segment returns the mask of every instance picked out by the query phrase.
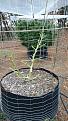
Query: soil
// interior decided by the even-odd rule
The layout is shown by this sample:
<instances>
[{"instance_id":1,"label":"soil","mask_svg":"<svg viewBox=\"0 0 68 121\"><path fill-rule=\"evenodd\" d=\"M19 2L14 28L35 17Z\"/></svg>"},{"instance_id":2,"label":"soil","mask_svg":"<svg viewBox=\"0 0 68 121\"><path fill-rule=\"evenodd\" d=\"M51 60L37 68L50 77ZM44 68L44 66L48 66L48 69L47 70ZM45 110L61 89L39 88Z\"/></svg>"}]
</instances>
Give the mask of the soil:
<instances>
[{"instance_id":1,"label":"soil","mask_svg":"<svg viewBox=\"0 0 68 121\"><path fill-rule=\"evenodd\" d=\"M32 75L31 77L28 76L29 72L29 69L22 69L19 75L16 74L16 71L15 73L11 73L4 77L1 83L2 83L2 85L4 88L6 90L13 93L14 94L25 96L29 96L30 98L30 96L35 97L33 96L37 97L35 96L41 96L48 93L49 92L53 91L54 89L57 85L58 84L58 80L50 74L45 71L39 70L33 70Z\"/></svg>"},{"instance_id":2,"label":"soil","mask_svg":"<svg viewBox=\"0 0 68 121\"><path fill-rule=\"evenodd\" d=\"M57 54L56 51L56 42L54 46L48 48L48 59L41 60L40 58L40 60L36 60L34 66L40 68L38 67L42 67L51 71L55 73L59 76L60 82L60 89L62 92L63 93L68 96L68 29L65 29L58 32L59 33L58 37L58 41ZM6 41L4 45L4 42L0 43L0 50L4 52L8 51L12 51L13 52L15 56L14 59L16 63L17 67L17 68L26 67L27 67L28 64L26 63L27 61L30 65L30 58L28 58L27 51L26 47L22 46L20 43L20 41L10 41L9 40L8 45ZM0 58L0 78L10 71L11 71L10 66L11 68L11 62L9 62L9 59L6 53L1 57ZM63 105L60 99L59 100L59 110L57 114L58 121L68 121L68 115L65 110ZM68 109L68 98L66 98L62 96L64 102L67 109Z\"/></svg>"}]
</instances>

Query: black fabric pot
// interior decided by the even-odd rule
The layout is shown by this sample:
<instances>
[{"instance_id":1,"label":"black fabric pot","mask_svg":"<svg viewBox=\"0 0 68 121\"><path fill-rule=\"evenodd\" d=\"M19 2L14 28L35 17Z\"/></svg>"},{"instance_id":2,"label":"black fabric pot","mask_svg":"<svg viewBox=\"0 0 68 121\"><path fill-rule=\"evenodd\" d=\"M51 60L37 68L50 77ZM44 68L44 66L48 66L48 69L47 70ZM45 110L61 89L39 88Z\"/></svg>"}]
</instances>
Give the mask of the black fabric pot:
<instances>
[{"instance_id":1,"label":"black fabric pot","mask_svg":"<svg viewBox=\"0 0 68 121\"><path fill-rule=\"evenodd\" d=\"M54 76L57 80L58 83L57 84L53 91L51 91L48 93L44 95L36 97L29 97L17 95L7 91L4 89L2 83L1 86L1 90L2 102L2 106L3 110L7 117L10 121L44 121L45 118L50 118L50 119L54 117L56 115L58 108L58 99L59 85L59 81L57 76L53 73L47 70L41 68L38 70L41 70L49 73ZM1 81L2 81L4 77L3 77ZM7 76L9 74L8 72Z\"/></svg>"},{"instance_id":2,"label":"black fabric pot","mask_svg":"<svg viewBox=\"0 0 68 121\"><path fill-rule=\"evenodd\" d=\"M48 54L47 47L44 48L43 46L42 48L37 50L37 52L35 56L35 58L43 58L41 59L46 58L48 57ZM28 57L32 58L32 56L34 52L34 50L32 48L30 49L31 48L27 49L30 50L26 53L28 53Z\"/></svg>"}]
</instances>

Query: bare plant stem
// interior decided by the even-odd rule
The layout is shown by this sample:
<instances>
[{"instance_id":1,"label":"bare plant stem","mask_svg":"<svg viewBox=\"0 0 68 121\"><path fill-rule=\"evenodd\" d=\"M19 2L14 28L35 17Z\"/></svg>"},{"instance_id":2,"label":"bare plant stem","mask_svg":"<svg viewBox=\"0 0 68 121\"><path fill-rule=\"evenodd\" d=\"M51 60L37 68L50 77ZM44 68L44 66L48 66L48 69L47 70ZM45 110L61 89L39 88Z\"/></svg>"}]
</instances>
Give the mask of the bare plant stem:
<instances>
[{"instance_id":1,"label":"bare plant stem","mask_svg":"<svg viewBox=\"0 0 68 121\"><path fill-rule=\"evenodd\" d=\"M35 51L32 57L31 64L28 76L29 78L29 80L32 76L33 66L35 61L35 57L38 50L43 40L44 36L44 28L43 26L42 31L40 35L40 39L38 41L37 45L35 49Z\"/></svg>"},{"instance_id":2,"label":"bare plant stem","mask_svg":"<svg viewBox=\"0 0 68 121\"><path fill-rule=\"evenodd\" d=\"M32 73L35 60L35 57L38 50L42 43L44 36L44 31L45 21L44 24L42 28L41 34L40 35L40 39L38 41L36 48L34 48L35 51L32 57L30 68L28 76L29 79L33 78L32 77ZM46 11L47 7L48 0L46 2L46 6L45 4L46 8L45 9L44 20L45 20ZM32 1L33 0L31 0L31 1Z\"/></svg>"}]
</instances>

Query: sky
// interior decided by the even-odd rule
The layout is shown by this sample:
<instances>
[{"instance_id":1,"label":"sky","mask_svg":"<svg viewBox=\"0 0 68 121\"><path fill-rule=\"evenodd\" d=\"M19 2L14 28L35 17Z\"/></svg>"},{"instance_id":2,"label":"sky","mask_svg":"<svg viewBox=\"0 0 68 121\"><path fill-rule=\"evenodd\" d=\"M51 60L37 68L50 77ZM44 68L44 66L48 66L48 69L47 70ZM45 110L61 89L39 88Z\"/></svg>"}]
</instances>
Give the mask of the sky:
<instances>
[{"instance_id":1,"label":"sky","mask_svg":"<svg viewBox=\"0 0 68 121\"><path fill-rule=\"evenodd\" d=\"M31 0L5 0L0 0L0 11L3 12L15 13L20 14L27 16L31 16L32 14L31 1L30 3ZM46 5L46 2L47 0L32 0L33 1L32 4L33 2L33 10L35 15L38 16L39 16L44 13ZM61 7L65 5L66 4L68 4L68 0L48 0L48 1L47 6L47 12L49 12L53 10L56 10Z\"/></svg>"},{"instance_id":2,"label":"sky","mask_svg":"<svg viewBox=\"0 0 68 121\"><path fill-rule=\"evenodd\" d=\"M31 14L31 4L30 0L0 0L0 11L5 11L17 13L21 14L25 15L23 14L27 15ZM33 7L34 13L38 13L39 12L46 6L46 2L47 0L33 0ZM54 4L54 0L48 0L48 7L49 5L50 7L53 2Z\"/></svg>"},{"instance_id":3,"label":"sky","mask_svg":"<svg viewBox=\"0 0 68 121\"><path fill-rule=\"evenodd\" d=\"M30 14L31 12L31 7L30 0L0 0L0 12L1 10L4 11L8 11L21 14ZM44 6L44 2L45 0L34 0L34 4L33 2L34 6L34 11L35 13L40 11L43 7ZM40 1L44 1L42 2Z\"/></svg>"}]
</instances>

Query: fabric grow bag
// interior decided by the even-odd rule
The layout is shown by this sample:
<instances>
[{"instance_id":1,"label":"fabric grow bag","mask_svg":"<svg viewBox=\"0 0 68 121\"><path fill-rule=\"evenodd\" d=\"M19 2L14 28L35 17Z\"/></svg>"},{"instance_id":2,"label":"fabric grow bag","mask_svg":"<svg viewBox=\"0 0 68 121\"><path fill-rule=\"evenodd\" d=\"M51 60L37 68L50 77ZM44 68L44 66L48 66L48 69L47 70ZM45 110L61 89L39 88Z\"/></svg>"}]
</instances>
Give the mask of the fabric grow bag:
<instances>
[{"instance_id":1,"label":"fabric grow bag","mask_svg":"<svg viewBox=\"0 0 68 121\"><path fill-rule=\"evenodd\" d=\"M7 117L10 121L44 121L45 118L49 118L51 119L56 115L58 108L58 99L59 85L59 81L57 76L53 73L47 70L41 68L38 70L41 70L49 73L54 76L57 80L57 82L58 82L53 91L51 91L48 93L44 95L35 97L30 97L17 95L7 91L4 89L2 83L1 86L1 90L2 102L2 106L3 110ZM3 79L6 75L2 78L1 82ZM11 72L7 74L13 73Z\"/></svg>"},{"instance_id":2,"label":"fabric grow bag","mask_svg":"<svg viewBox=\"0 0 68 121\"><path fill-rule=\"evenodd\" d=\"M41 59L46 58L48 57L48 51L47 47L43 47L39 49L38 49L36 54L35 57L36 58L43 58ZM34 51L32 47L31 49L29 48L27 53L28 55L28 57L32 58L32 56L34 53Z\"/></svg>"}]
</instances>

